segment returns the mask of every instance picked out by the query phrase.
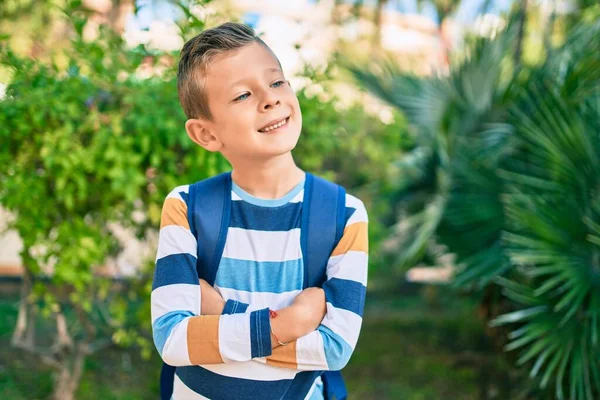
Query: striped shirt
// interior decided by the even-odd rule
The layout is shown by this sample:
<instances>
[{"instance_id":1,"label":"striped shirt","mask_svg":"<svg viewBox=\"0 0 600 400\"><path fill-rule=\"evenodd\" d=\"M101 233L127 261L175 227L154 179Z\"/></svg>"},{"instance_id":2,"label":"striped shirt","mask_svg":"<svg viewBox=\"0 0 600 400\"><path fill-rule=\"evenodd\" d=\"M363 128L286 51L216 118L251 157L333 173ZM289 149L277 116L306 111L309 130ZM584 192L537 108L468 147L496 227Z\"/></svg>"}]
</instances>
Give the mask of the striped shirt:
<instances>
[{"instance_id":1,"label":"striped shirt","mask_svg":"<svg viewBox=\"0 0 600 400\"><path fill-rule=\"evenodd\" d=\"M177 187L167 197L163 206L151 300L151 314L154 343L163 360L168 364L176 366L173 400L202 399L323 399L320 373L326 370L339 370L346 365L356 345L361 327L367 281L368 247L367 213L362 202L352 195L346 194L346 222L343 236L329 258L326 271L327 280L323 286L325 292L327 312L318 329L284 346L272 350L268 309L280 309L290 305L302 289L304 268L300 240L300 228L304 181L282 198L271 200L260 199L252 196L233 183L231 217L225 246L213 287L227 300L222 316L200 315L202 299L196 267L197 242L191 232L187 216L188 185Z\"/></svg>"}]
</instances>

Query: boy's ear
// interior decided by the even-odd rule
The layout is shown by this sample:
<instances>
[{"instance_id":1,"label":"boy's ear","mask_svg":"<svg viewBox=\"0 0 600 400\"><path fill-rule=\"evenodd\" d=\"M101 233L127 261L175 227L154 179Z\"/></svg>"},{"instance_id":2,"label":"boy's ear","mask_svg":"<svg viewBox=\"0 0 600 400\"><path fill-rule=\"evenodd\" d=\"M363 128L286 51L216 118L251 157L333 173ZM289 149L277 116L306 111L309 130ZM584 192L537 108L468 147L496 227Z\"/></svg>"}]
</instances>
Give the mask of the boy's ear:
<instances>
[{"instance_id":1,"label":"boy's ear","mask_svg":"<svg viewBox=\"0 0 600 400\"><path fill-rule=\"evenodd\" d=\"M202 119L188 119L185 125L186 131L191 140L205 149L212 152L220 151L222 144L218 138L212 133L209 121Z\"/></svg>"}]
</instances>

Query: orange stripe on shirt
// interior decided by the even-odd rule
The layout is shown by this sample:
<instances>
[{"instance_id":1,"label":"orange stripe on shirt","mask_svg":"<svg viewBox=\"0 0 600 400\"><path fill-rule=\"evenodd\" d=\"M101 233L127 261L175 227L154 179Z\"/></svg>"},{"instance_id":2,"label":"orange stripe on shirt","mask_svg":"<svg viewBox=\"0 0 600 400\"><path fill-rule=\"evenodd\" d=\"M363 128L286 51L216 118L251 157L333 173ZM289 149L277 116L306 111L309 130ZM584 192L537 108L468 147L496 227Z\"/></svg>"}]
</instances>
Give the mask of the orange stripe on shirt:
<instances>
[{"instance_id":1,"label":"orange stripe on shirt","mask_svg":"<svg viewBox=\"0 0 600 400\"><path fill-rule=\"evenodd\" d=\"M296 354L296 345L298 341L294 340L287 345L278 347L273 350L272 355L267 357L266 360L267 364L277 367L281 368L294 369L298 369L298 366Z\"/></svg>"},{"instance_id":2,"label":"orange stripe on shirt","mask_svg":"<svg viewBox=\"0 0 600 400\"><path fill-rule=\"evenodd\" d=\"M219 348L219 322L220 316L216 315L214 316L199 316L191 317L188 323L187 338L188 351L190 360L193 365L208 364L220 364L224 362L221 356Z\"/></svg>"},{"instance_id":3,"label":"orange stripe on shirt","mask_svg":"<svg viewBox=\"0 0 600 400\"><path fill-rule=\"evenodd\" d=\"M169 198L165 200L162 210L161 219L161 224L160 228L171 225L175 225L190 229L188 220L187 219L187 208L186 204L182 201L176 198Z\"/></svg>"},{"instance_id":4,"label":"orange stripe on shirt","mask_svg":"<svg viewBox=\"0 0 600 400\"><path fill-rule=\"evenodd\" d=\"M349 251L360 251L368 253L368 222L358 222L346 227L343 235L340 241L330 256L335 256L345 254Z\"/></svg>"}]
</instances>

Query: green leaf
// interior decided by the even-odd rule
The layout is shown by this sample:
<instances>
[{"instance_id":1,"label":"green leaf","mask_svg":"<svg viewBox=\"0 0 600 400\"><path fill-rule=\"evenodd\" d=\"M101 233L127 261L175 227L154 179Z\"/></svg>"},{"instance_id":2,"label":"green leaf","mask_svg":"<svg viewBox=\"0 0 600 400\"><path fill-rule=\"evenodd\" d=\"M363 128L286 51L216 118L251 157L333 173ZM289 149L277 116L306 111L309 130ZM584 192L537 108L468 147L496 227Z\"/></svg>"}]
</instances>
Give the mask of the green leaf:
<instances>
[{"instance_id":1,"label":"green leaf","mask_svg":"<svg viewBox=\"0 0 600 400\"><path fill-rule=\"evenodd\" d=\"M527 309L521 310L506 314L494 319L490 322L490 326L494 327L510 323L525 321L541 313L545 313L548 311L548 307L544 305L533 307Z\"/></svg>"}]
</instances>

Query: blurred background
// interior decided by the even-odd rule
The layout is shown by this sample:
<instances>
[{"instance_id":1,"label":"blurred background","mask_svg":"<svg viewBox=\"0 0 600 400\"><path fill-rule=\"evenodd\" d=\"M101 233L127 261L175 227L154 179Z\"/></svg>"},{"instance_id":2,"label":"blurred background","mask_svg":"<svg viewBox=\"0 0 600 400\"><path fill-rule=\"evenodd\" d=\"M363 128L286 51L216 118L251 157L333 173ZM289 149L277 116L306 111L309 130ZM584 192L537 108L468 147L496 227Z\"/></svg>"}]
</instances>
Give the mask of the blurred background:
<instances>
[{"instance_id":1,"label":"blurred background","mask_svg":"<svg viewBox=\"0 0 600 400\"><path fill-rule=\"evenodd\" d=\"M229 169L221 156L207 153L188 140L175 88L178 53L186 39L227 20L242 21L254 27L277 54L298 95L303 113L303 132L294 156L302 168L336 181L365 202L370 214L370 275L364 323L357 349L344 372L351 399L600 399L600 5L597 0L279 0L52 0L1 0L0 5L0 359L0 399L156 399L161 362L152 343L149 300L161 204L170 189Z\"/></svg>"}]
</instances>

